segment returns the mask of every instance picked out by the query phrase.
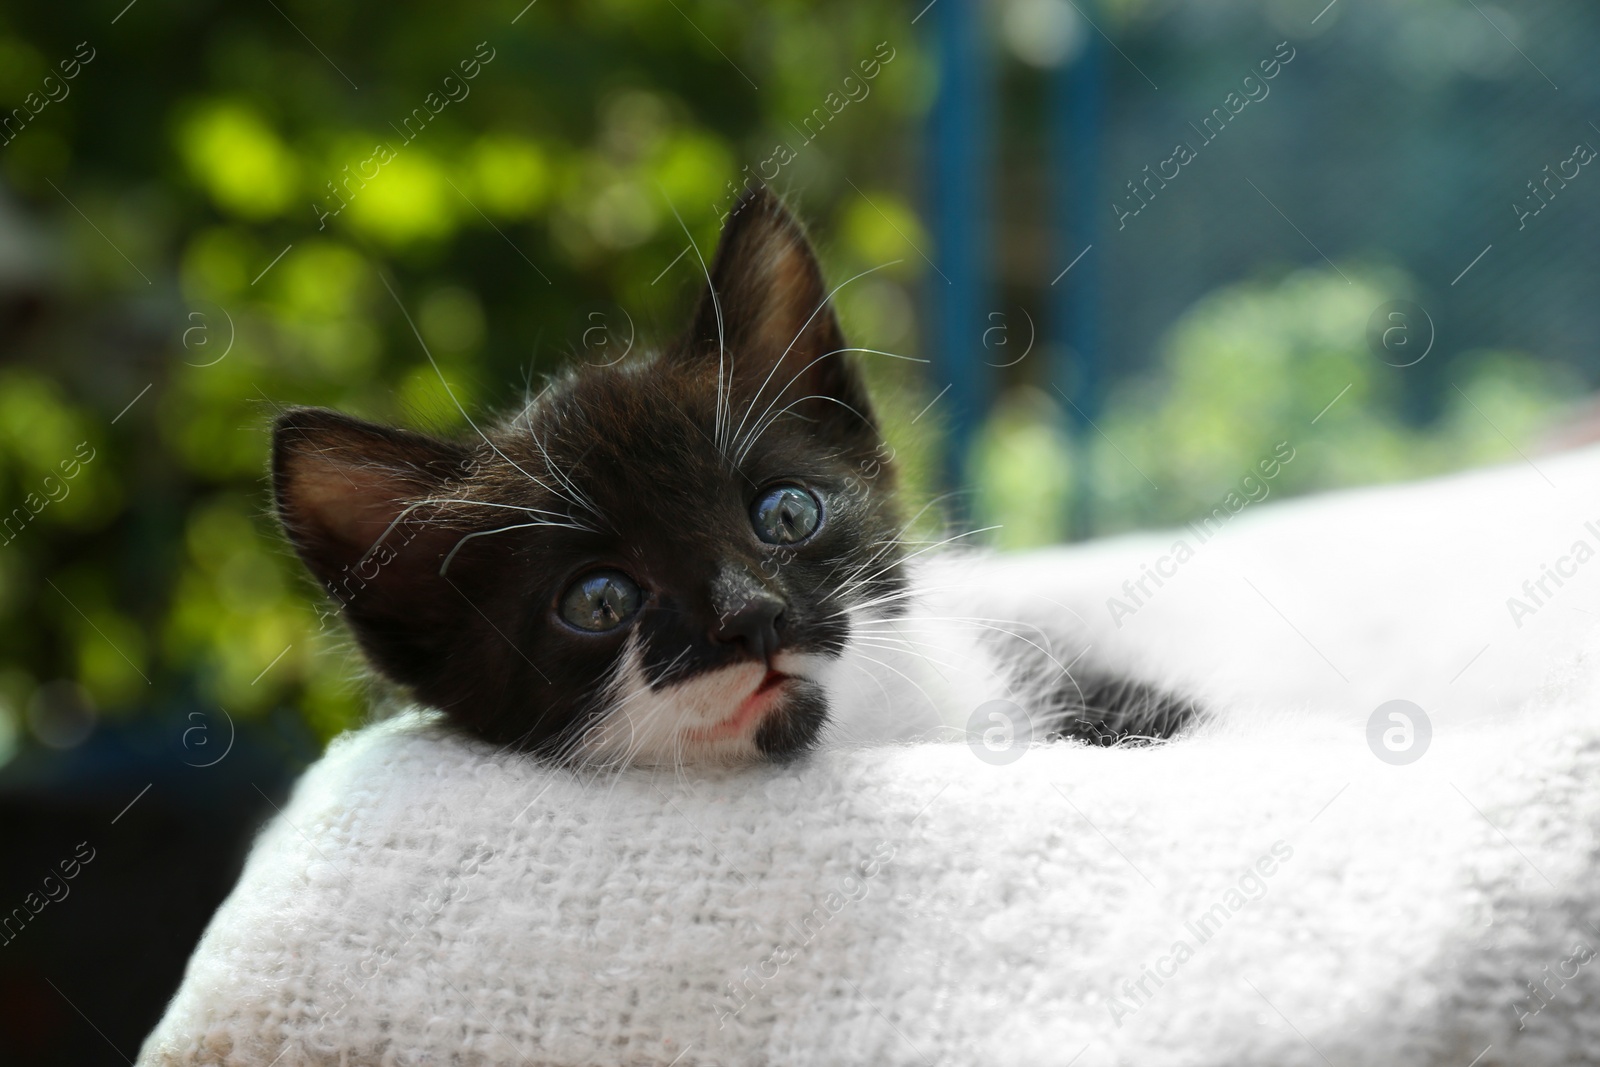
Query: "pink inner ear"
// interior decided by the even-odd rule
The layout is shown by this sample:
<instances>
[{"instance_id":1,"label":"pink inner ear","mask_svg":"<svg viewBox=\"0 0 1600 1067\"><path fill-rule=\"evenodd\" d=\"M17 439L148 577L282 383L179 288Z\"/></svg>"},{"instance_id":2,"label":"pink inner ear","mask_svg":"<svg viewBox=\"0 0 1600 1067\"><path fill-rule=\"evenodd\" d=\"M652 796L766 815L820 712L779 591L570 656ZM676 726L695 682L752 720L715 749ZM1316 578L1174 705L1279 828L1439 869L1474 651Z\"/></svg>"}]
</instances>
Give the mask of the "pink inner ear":
<instances>
[{"instance_id":1,"label":"pink inner ear","mask_svg":"<svg viewBox=\"0 0 1600 1067\"><path fill-rule=\"evenodd\" d=\"M291 507L300 525L362 552L370 548L404 507L403 480L371 468L347 466L335 460L318 457L303 457L291 479L290 492Z\"/></svg>"},{"instance_id":2,"label":"pink inner ear","mask_svg":"<svg viewBox=\"0 0 1600 1067\"><path fill-rule=\"evenodd\" d=\"M796 343L797 334L801 334L816 307L816 282L810 262L804 252L791 241L783 241L768 260L764 279L767 295L758 329L758 343L772 352L773 359L788 358L783 355L793 343L795 351L804 351L807 346L802 342Z\"/></svg>"}]
</instances>

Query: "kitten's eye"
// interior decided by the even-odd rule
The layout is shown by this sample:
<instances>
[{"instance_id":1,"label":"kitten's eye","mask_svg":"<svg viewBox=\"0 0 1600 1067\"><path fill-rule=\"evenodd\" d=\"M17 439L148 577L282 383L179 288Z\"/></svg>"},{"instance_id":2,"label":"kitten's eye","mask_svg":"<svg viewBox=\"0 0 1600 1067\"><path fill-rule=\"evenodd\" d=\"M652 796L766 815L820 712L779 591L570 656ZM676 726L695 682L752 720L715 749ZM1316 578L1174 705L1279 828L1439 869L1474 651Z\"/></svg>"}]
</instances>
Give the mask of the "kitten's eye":
<instances>
[{"instance_id":1,"label":"kitten's eye","mask_svg":"<svg viewBox=\"0 0 1600 1067\"><path fill-rule=\"evenodd\" d=\"M560 604L561 615L566 622L581 630L598 633L613 630L638 611L642 599L639 588L633 580L620 571L594 571L576 580L562 596Z\"/></svg>"},{"instance_id":2,"label":"kitten's eye","mask_svg":"<svg viewBox=\"0 0 1600 1067\"><path fill-rule=\"evenodd\" d=\"M768 489L757 501L752 512L753 524L758 537L766 543L777 545L791 545L808 539L817 529L821 518L821 506L816 497L805 489L790 484Z\"/></svg>"}]
</instances>

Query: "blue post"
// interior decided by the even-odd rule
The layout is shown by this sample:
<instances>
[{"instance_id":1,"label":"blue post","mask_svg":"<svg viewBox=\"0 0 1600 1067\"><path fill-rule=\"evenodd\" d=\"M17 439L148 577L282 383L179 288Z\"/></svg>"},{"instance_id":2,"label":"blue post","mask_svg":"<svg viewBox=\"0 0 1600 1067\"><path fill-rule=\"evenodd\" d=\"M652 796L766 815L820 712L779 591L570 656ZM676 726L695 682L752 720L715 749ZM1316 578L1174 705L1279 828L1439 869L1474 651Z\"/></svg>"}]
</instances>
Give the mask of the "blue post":
<instances>
[{"instance_id":1,"label":"blue post","mask_svg":"<svg viewBox=\"0 0 1600 1067\"><path fill-rule=\"evenodd\" d=\"M981 353L986 310L990 310L989 173L992 157L990 134L993 124L992 90L980 0L938 0L930 10L938 69L938 89L929 120L931 218L937 268L928 278L933 327L930 343L932 388L935 392L950 385L937 410L949 432L944 461L944 480L949 488L963 488L971 445L988 404L991 385ZM966 496L956 496L949 516L956 525L967 524L970 509Z\"/></svg>"},{"instance_id":2,"label":"blue post","mask_svg":"<svg viewBox=\"0 0 1600 1067\"><path fill-rule=\"evenodd\" d=\"M1101 184L1106 86L1104 40L1094 29L1084 25L1085 40L1079 54L1055 69L1052 86L1052 147L1057 233L1055 261L1061 270L1076 259L1076 264L1053 285L1055 300L1052 349L1058 362L1052 377L1071 401L1065 408L1074 457L1068 525L1071 538L1086 538L1093 530L1095 491L1091 458L1098 436L1087 420L1099 420L1101 405L1101 372L1104 356L1101 326L1101 268L1106 259L1104 219L1109 208ZM1103 26L1095 0L1077 0L1091 19Z\"/></svg>"}]
</instances>

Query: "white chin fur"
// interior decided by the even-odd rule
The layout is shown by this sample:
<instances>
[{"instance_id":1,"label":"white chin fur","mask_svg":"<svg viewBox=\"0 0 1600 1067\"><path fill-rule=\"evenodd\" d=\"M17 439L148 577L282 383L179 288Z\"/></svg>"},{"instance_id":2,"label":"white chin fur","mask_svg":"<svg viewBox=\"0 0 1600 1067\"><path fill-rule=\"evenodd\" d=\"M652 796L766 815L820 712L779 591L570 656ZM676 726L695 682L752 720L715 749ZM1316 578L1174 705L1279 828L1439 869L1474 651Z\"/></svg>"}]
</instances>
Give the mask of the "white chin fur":
<instances>
[{"instance_id":1,"label":"white chin fur","mask_svg":"<svg viewBox=\"0 0 1600 1067\"><path fill-rule=\"evenodd\" d=\"M859 620L844 655L830 662L822 676L830 706L828 738L845 744L965 739L972 713L986 702L1004 698L1026 709L1037 705L1037 696L1019 683L1015 669L1000 656L992 639L994 628L1015 626L1004 622L925 615L913 607L908 617L884 621Z\"/></svg>"},{"instance_id":2,"label":"white chin fur","mask_svg":"<svg viewBox=\"0 0 1600 1067\"><path fill-rule=\"evenodd\" d=\"M586 763L601 766L673 766L697 763L738 763L762 758L754 742L759 720L734 737L708 739L703 735L726 721L764 680L768 667L754 662L741 663L652 690L642 668L642 651L636 636L630 638L606 698L612 710L580 740L574 751ZM818 679L827 657L780 651L773 659L772 668L797 678Z\"/></svg>"},{"instance_id":3,"label":"white chin fur","mask_svg":"<svg viewBox=\"0 0 1600 1067\"><path fill-rule=\"evenodd\" d=\"M933 594L909 605L904 618L885 620L855 614L847 648L840 656L779 652L772 665L781 672L820 683L826 695L829 716L822 735L823 743L855 744L965 738L973 711L990 700L1005 699L1031 709L1038 698L1018 683L1014 666L1004 661L991 638L1001 628L1030 637L1008 621L953 617L948 599ZM758 663L742 663L653 690L647 683L637 636L629 640L607 698L612 711L584 736L574 751L585 762L598 766L659 765L749 762L763 757L754 742L758 722L731 738L706 739L705 733L727 720L760 684L767 670Z\"/></svg>"}]
</instances>

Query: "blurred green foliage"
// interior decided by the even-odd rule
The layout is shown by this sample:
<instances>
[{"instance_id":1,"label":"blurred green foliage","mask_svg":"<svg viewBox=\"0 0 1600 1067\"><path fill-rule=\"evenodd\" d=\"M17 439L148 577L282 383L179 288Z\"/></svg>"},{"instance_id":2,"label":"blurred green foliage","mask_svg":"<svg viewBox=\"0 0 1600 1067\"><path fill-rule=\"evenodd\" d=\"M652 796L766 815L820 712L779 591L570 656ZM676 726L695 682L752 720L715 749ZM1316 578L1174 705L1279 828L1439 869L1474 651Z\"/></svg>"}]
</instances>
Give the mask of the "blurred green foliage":
<instances>
[{"instance_id":1,"label":"blurred green foliage","mask_svg":"<svg viewBox=\"0 0 1600 1067\"><path fill-rule=\"evenodd\" d=\"M0 544L0 750L43 683L71 678L106 716L220 705L237 717L292 705L325 738L359 720L365 698L349 639L319 632L313 591L267 514L265 427L277 405L314 403L443 433L465 429L458 401L476 416L514 407L543 375L575 358L603 362L672 333L685 315L734 187L784 143L795 153L773 182L814 226L830 278L881 268L838 293L841 316L857 345L922 356L915 306L930 241L917 211L917 130L933 93L933 69L902 4L884 2L562 0L460 5L143 3L110 8L46 7L0 11L0 107L18 106L85 39L96 55L0 154L0 514L27 508L29 521ZM1224 286L1175 323L1153 372L1120 383L1087 447L1100 530L1180 520L1206 509L1280 439L1299 449L1275 493L1406 477L1511 455L1569 394L1569 383L1514 353L1449 353L1461 391L1428 426L1407 421L1394 375L1360 345L1370 309L1407 288L1397 272L1345 266L1352 281L1320 269ZM1057 394L1024 384L1001 397L972 457L976 517L1010 547L1059 538L1076 468ZM913 363L872 356L866 360L914 505L932 497L939 412L917 418L934 393ZM812 141L799 127L883 41L892 52L863 98L838 111ZM80 445L94 456L62 480ZM447 393L410 323L450 384ZM1024 368L1042 382L1043 353Z\"/></svg>"},{"instance_id":2,"label":"blurred green foliage","mask_svg":"<svg viewBox=\"0 0 1600 1067\"><path fill-rule=\"evenodd\" d=\"M1567 414L1582 385L1572 372L1521 353L1478 350L1429 352L1426 358L1447 361L1451 386L1435 419L1419 426L1402 410L1406 369L1380 361L1364 340L1372 310L1415 288L1399 270L1349 266L1300 269L1271 280L1225 285L1193 307L1168 330L1155 371L1119 382L1094 430L1072 439L1062 429L1071 415L1059 395L1024 386L1003 398L974 454L973 475L980 523L1003 523L999 543L1020 549L1060 538L1076 471L1089 470L1096 529L1101 532L1186 521L1209 511L1283 441L1296 452L1268 488L1275 495L1414 478L1475 465L1514 460ZM1078 464L1075 447L1087 450L1087 463Z\"/></svg>"},{"instance_id":3,"label":"blurred green foliage","mask_svg":"<svg viewBox=\"0 0 1600 1067\"><path fill-rule=\"evenodd\" d=\"M574 358L604 362L675 332L703 275L689 238L707 258L735 187L784 141L796 151L774 182L814 224L832 278L899 260L841 293L841 312L858 343L899 353L918 349L912 309L922 235L903 180L930 77L903 12L891 4L730 3L542 2L453 7L285 3L137 5L125 12L69 9L0 12L0 105L17 106L85 38L95 54L52 104L0 150L0 231L23 248L16 275L0 278L27 313L7 324L0 378L0 504L8 514L83 441L98 455L0 553L0 718L20 719L40 683L73 678L104 715L217 704L242 717L291 704L326 738L359 718L365 698L348 638L319 633L312 586L278 536L265 505L266 427L277 405L315 403L448 434L465 428L457 400L477 417L514 407L539 378ZM883 41L894 58L809 142L796 129ZM871 371L894 394L911 373L905 364ZM449 383L447 392L400 309L403 304Z\"/></svg>"}]
</instances>

